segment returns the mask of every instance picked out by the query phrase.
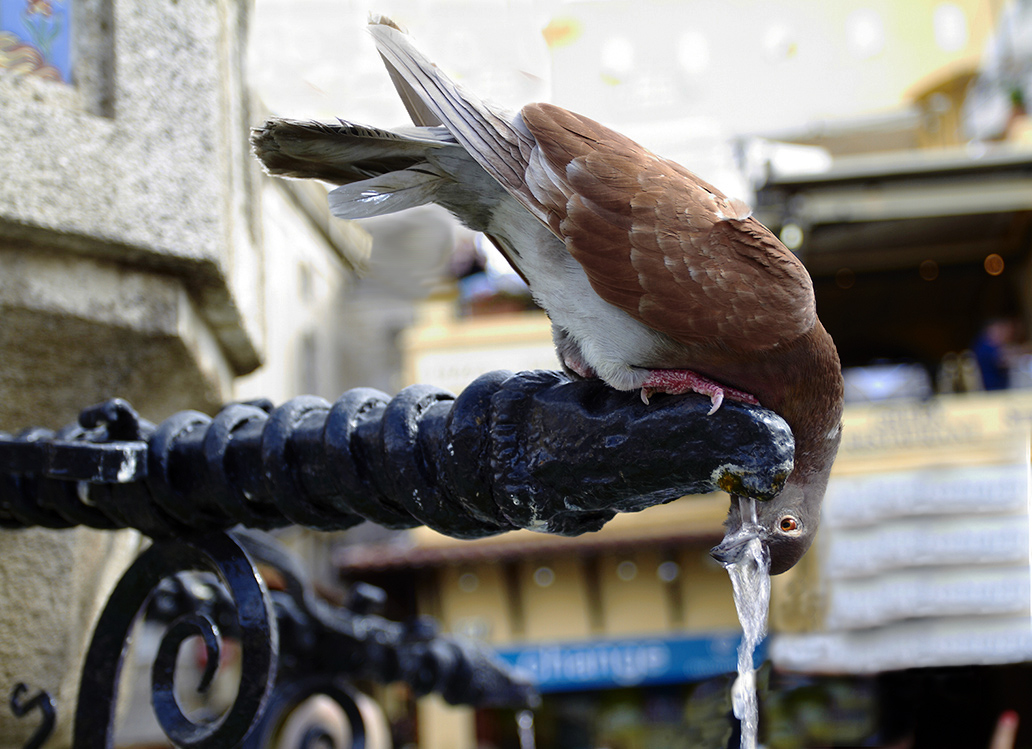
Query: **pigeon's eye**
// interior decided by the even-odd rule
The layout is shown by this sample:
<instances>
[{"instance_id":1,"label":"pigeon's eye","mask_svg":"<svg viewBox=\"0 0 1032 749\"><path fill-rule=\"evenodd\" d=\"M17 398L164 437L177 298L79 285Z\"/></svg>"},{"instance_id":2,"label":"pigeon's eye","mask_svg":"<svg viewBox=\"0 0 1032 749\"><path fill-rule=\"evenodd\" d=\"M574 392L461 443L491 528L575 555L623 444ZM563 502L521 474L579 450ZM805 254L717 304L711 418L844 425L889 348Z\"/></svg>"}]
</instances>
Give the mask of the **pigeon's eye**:
<instances>
[{"instance_id":1,"label":"pigeon's eye","mask_svg":"<svg viewBox=\"0 0 1032 749\"><path fill-rule=\"evenodd\" d=\"M780 530L784 532L792 532L798 530L799 526L798 521L793 516L784 516L779 523Z\"/></svg>"}]
</instances>

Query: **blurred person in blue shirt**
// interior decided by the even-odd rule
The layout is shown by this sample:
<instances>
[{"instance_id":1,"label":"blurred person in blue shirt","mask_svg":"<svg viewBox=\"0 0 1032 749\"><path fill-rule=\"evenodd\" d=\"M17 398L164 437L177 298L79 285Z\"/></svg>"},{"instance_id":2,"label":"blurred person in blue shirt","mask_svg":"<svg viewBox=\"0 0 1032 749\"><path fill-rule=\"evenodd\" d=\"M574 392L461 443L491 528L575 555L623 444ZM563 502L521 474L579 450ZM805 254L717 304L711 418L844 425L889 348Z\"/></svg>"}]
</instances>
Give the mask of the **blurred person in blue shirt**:
<instances>
[{"instance_id":1,"label":"blurred person in blue shirt","mask_svg":"<svg viewBox=\"0 0 1032 749\"><path fill-rule=\"evenodd\" d=\"M1018 344L1021 338L1021 326L1017 320L1010 318L995 318L988 321L972 345L972 351L979 365L985 390L989 391L1007 389L1010 385L1010 372L1016 356L1020 351Z\"/></svg>"}]
</instances>

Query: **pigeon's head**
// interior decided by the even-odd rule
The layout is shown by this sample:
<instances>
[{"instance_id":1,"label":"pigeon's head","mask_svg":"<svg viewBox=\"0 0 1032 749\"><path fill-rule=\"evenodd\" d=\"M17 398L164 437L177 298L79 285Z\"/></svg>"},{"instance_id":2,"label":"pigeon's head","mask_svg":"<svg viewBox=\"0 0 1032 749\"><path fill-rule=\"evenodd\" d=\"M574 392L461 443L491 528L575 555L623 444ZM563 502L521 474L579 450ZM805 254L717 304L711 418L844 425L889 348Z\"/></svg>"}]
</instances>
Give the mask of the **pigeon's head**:
<instances>
[{"instance_id":1,"label":"pigeon's head","mask_svg":"<svg viewBox=\"0 0 1032 749\"><path fill-rule=\"evenodd\" d=\"M810 547L817 531L820 518L820 507L827 481L807 483L792 480L793 475L779 495L770 501L754 501L732 495L730 511L725 522L726 532L724 540L711 550L711 555L725 566L736 563L742 558L749 541L758 536L769 553L771 575L783 573L795 565ZM755 506L755 520L751 515Z\"/></svg>"}]
</instances>

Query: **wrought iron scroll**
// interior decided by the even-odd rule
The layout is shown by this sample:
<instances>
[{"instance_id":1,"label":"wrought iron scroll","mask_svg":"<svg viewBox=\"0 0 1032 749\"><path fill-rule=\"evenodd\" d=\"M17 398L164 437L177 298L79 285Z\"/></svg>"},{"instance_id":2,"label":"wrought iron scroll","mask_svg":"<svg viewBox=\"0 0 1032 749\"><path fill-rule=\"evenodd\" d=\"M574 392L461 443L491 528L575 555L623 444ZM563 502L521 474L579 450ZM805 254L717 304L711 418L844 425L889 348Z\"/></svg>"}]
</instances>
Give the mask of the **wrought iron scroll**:
<instances>
[{"instance_id":1,"label":"wrought iron scroll","mask_svg":"<svg viewBox=\"0 0 1032 749\"><path fill-rule=\"evenodd\" d=\"M221 635L212 618L186 611L175 619L162 640L152 675L152 700L160 726L175 744L182 747L228 747L241 745L273 688L278 658L278 629L267 587L242 546L230 534L214 533L189 541L168 541L154 544L139 557L119 581L98 621L84 663L74 729L74 749L90 749L113 746L116 701L123 662L131 641L132 628L161 580L188 570L206 570L216 574L233 601L236 614L236 637L240 639L242 668L238 696L224 718L213 724L196 724L184 715L173 694L175 656L182 642L191 635L201 635L206 643L209 668L201 687L211 682L212 670L218 663Z\"/></svg>"},{"instance_id":2,"label":"wrought iron scroll","mask_svg":"<svg viewBox=\"0 0 1032 749\"><path fill-rule=\"evenodd\" d=\"M160 726L177 747L242 747L256 749L267 745L283 718L312 695L326 695L340 707L350 724L354 749L364 745L365 727L350 685L354 679L409 682L417 696L437 691L451 704L528 706L539 699L532 684L489 651L472 642L440 635L426 619L407 625L387 620L375 612L383 593L365 586L356 587L347 606L335 607L317 597L294 559L269 537L244 530L209 534L186 541L160 541L149 548L122 577L101 615L86 656L74 726L74 749L112 746L119 679L133 629L162 583L190 571L207 571L227 595L211 596L207 608L183 611L182 595L162 639L152 669L152 704ZM219 664L222 637L228 635L239 641L242 665L238 693L231 707L217 720L198 724L184 714L176 698L175 667L179 648L188 637L200 636L205 644L207 665L197 690L203 692L211 683ZM259 569L274 568L281 589L269 591ZM310 731L312 744L319 731Z\"/></svg>"},{"instance_id":3,"label":"wrought iron scroll","mask_svg":"<svg viewBox=\"0 0 1032 749\"><path fill-rule=\"evenodd\" d=\"M475 538L521 527L568 536L598 529L618 512L635 511L688 494L722 490L766 500L778 493L792 467L793 439L783 419L761 408L728 401L710 417L708 400L694 395L657 397L647 406L633 393L614 391L598 381L572 381L555 372L493 372L479 378L458 396L426 385L411 386L392 398L372 389L349 390L334 405L315 397L298 397L273 410L270 403L230 404L213 417L190 411L180 412L156 426L140 418L125 402L116 399L84 411L79 423L55 432L34 428L13 436L0 433L0 526L136 528L155 538L183 537L242 525L266 529L293 524L324 530L344 529L365 519L395 530L423 524L453 537Z\"/></svg>"},{"instance_id":4,"label":"wrought iron scroll","mask_svg":"<svg viewBox=\"0 0 1032 749\"><path fill-rule=\"evenodd\" d=\"M27 742L23 745L23 749L40 749L53 731L55 722L56 714L54 703L49 693L41 690L31 697L26 699L25 696L29 689L27 684L19 682L12 691L9 702L12 713L19 718L23 717L34 711L38 711L41 717L39 725Z\"/></svg>"}]
</instances>

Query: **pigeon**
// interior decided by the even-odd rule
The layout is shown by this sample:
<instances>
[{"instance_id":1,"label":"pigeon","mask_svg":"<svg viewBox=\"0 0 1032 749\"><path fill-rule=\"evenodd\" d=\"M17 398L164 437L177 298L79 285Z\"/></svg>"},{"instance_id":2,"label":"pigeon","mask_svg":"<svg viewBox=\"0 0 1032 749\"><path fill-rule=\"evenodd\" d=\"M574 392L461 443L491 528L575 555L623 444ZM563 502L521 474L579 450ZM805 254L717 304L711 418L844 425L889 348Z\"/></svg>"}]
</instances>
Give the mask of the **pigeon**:
<instances>
[{"instance_id":1,"label":"pigeon","mask_svg":"<svg viewBox=\"0 0 1032 749\"><path fill-rule=\"evenodd\" d=\"M840 440L844 388L837 348L817 317L811 278L798 258L752 216L746 203L727 196L679 164L657 156L629 138L586 117L547 103L531 103L516 112L488 103L460 87L418 50L407 34L386 17L370 19L371 33L414 125L387 130L340 120L331 124L274 118L251 132L252 149L269 174L321 180L338 186L329 193L330 212L343 219L374 217L433 202L446 208L468 227L489 237L528 284L534 299L550 318L555 348L563 369L573 378L598 378L617 390L638 391L646 402L656 394L700 393L710 398L712 413L726 398L763 406L785 418L795 437L794 467L779 495L758 505L756 522L744 519L738 502L732 500L725 540L711 552L726 565L740 559L749 536L759 536L769 553L771 575L790 569L808 549L818 528L821 503Z\"/></svg>"}]
</instances>

